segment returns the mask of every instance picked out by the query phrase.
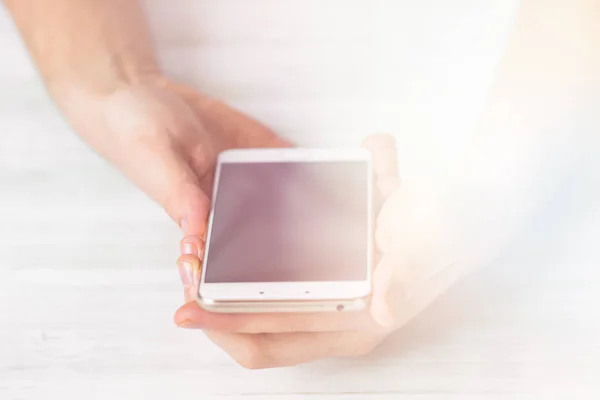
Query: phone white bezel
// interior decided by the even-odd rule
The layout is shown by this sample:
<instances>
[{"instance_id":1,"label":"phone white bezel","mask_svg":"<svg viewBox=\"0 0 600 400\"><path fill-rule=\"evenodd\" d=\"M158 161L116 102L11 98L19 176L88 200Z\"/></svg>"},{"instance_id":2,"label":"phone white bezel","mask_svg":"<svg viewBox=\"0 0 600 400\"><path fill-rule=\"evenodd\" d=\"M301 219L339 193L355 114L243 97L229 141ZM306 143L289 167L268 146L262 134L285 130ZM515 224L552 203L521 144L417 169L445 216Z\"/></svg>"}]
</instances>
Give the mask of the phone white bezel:
<instances>
[{"instance_id":1,"label":"phone white bezel","mask_svg":"<svg viewBox=\"0 0 600 400\"><path fill-rule=\"evenodd\" d=\"M198 297L202 302L279 301L310 301L355 299L367 297L371 292L373 244L372 231L372 170L370 154L366 149L334 149L279 148L275 149L242 149L228 150L221 153L218 158L213 189L213 196L214 200L211 206L201 280L198 291ZM209 283L205 282L215 206L217 200L219 179L222 165L227 163L272 162L343 162L345 161L357 161L366 163L367 185L368 228L365 237L367 247L366 274L366 280L357 281L305 282L259 282L237 283Z\"/></svg>"}]
</instances>

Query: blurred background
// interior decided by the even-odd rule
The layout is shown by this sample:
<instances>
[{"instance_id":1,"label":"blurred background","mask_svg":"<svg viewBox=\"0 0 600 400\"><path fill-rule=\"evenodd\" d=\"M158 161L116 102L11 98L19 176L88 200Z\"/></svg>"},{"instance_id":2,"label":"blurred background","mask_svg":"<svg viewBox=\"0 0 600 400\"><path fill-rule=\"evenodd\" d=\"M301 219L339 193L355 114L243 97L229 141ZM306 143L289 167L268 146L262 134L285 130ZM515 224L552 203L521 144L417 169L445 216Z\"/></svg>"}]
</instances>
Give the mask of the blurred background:
<instances>
[{"instance_id":1,"label":"blurred background","mask_svg":"<svg viewBox=\"0 0 600 400\"><path fill-rule=\"evenodd\" d=\"M279 399L394 399L412 396L419 399L598 398L600 365L599 251L600 217L598 159L593 140L580 142L582 159L579 169L570 172L563 187L504 256L453 289L370 358L345 362L324 362L289 370L250 372L241 370L197 332L180 332L171 322L172 311L182 301L173 258L179 233L163 212L88 148L72 133L50 102L6 11L0 6L0 399L76 398L123 399L181 398L196 392L210 398ZM257 0L145 0L164 68L168 73L253 115L283 135L310 146L356 145L369 132L391 132L398 138L400 168L404 177L430 180L459 158L480 117L519 7L519 0L331 1ZM596 130L590 122L599 103L590 99L588 113L573 122L574 129Z\"/></svg>"}]
</instances>

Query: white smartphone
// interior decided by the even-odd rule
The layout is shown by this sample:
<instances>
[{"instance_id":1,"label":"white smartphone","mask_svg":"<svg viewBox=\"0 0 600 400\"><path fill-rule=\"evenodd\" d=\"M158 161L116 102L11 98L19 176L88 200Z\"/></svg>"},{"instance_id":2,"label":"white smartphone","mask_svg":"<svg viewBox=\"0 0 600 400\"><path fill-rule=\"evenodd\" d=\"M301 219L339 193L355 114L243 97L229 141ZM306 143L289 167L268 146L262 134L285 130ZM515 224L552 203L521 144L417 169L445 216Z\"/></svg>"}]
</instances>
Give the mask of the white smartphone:
<instances>
[{"instance_id":1,"label":"white smartphone","mask_svg":"<svg viewBox=\"0 0 600 400\"><path fill-rule=\"evenodd\" d=\"M369 151L361 149L310 149L286 148L282 149L249 149L229 150L220 154L216 170L212 204L206 241L202 273L197 299L201 307L212 312L238 313L348 311L364 309L371 293L372 239L372 171Z\"/></svg>"}]
</instances>

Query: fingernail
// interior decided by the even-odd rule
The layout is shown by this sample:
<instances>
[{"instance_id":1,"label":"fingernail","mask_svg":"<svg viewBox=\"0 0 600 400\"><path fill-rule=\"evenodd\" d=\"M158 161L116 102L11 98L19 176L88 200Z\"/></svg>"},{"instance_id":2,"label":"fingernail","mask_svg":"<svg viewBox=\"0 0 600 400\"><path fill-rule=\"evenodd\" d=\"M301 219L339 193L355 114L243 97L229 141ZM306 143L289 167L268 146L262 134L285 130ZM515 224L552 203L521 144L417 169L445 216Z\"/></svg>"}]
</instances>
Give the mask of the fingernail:
<instances>
[{"instance_id":1,"label":"fingernail","mask_svg":"<svg viewBox=\"0 0 600 400\"><path fill-rule=\"evenodd\" d=\"M196 256L202 260L203 252L204 249L203 240L198 238L194 236L188 236L183 238L181 242L180 249L182 255L192 255Z\"/></svg>"},{"instance_id":2,"label":"fingernail","mask_svg":"<svg viewBox=\"0 0 600 400\"><path fill-rule=\"evenodd\" d=\"M186 329L199 329L202 327L188 319L187 319L177 323L177 325L178 327Z\"/></svg>"},{"instance_id":3,"label":"fingernail","mask_svg":"<svg viewBox=\"0 0 600 400\"><path fill-rule=\"evenodd\" d=\"M185 290L194 285L194 271L193 267L190 263L186 262L182 262L178 264L178 268L182 285L184 286Z\"/></svg>"},{"instance_id":4,"label":"fingernail","mask_svg":"<svg viewBox=\"0 0 600 400\"><path fill-rule=\"evenodd\" d=\"M193 255L200 256L200 252L199 248L195 243L189 242L183 242L181 251L183 255Z\"/></svg>"}]
</instances>

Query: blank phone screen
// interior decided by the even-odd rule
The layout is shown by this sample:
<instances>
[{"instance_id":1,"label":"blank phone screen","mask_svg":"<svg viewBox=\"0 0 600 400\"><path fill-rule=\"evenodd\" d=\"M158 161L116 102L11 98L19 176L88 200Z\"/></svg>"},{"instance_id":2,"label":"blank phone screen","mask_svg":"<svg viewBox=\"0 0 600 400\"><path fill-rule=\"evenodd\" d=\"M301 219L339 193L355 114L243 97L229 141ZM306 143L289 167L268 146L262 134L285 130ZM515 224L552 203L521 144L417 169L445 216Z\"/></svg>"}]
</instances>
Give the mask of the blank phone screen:
<instances>
[{"instance_id":1,"label":"blank phone screen","mask_svg":"<svg viewBox=\"0 0 600 400\"><path fill-rule=\"evenodd\" d=\"M305 162L223 163L215 195L214 211L206 263L205 283L361 281L367 279L369 232L368 167L365 161L324 162Z\"/></svg>"}]
</instances>

